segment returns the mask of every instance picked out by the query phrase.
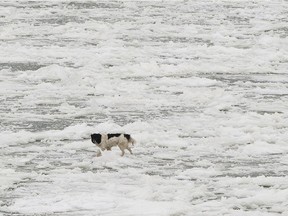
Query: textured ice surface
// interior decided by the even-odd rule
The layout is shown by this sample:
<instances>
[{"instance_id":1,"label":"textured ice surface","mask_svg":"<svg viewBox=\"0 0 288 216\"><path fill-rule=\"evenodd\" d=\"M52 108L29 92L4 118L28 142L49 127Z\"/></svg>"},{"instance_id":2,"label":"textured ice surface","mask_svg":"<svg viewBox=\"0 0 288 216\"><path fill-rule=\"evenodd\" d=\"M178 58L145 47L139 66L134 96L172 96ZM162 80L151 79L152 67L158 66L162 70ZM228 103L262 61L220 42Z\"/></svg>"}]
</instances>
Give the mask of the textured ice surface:
<instances>
[{"instance_id":1,"label":"textured ice surface","mask_svg":"<svg viewBox=\"0 0 288 216\"><path fill-rule=\"evenodd\" d=\"M0 8L0 215L38 216L43 215L118 215L192 216L247 215L288 215L288 116L287 112L288 106L288 50L287 39L288 1L237 0L229 1L198 0L184 1L51 1L1 0ZM88 140L91 132L129 132L138 141L133 149L134 155L127 154L121 158L119 149L114 148L112 152L104 152L101 157L96 157L98 149Z\"/></svg>"}]
</instances>

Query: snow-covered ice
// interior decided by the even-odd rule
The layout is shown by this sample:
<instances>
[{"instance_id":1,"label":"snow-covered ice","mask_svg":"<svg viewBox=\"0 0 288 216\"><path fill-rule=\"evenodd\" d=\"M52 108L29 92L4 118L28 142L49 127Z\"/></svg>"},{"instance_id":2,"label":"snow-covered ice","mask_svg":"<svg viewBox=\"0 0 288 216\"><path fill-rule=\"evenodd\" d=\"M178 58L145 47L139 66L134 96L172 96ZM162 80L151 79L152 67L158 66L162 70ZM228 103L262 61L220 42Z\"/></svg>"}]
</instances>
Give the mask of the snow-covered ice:
<instances>
[{"instance_id":1,"label":"snow-covered ice","mask_svg":"<svg viewBox=\"0 0 288 216\"><path fill-rule=\"evenodd\" d=\"M38 216L61 215L104 215L207 216L231 215L246 216L288 215L288 38L288 2L284 0L266 1L260 0L250 1L246 0L112 1L83 0L79 1L53 0L49 1L1 0L0 8L0 215ZM121 157L119 149L115 148L110 152L103 152L101 157L96 157L98 149L91 143L89 136L95 132L130 132L137 142L133 149L134 154Z\"/></svg>"}]
</instances>

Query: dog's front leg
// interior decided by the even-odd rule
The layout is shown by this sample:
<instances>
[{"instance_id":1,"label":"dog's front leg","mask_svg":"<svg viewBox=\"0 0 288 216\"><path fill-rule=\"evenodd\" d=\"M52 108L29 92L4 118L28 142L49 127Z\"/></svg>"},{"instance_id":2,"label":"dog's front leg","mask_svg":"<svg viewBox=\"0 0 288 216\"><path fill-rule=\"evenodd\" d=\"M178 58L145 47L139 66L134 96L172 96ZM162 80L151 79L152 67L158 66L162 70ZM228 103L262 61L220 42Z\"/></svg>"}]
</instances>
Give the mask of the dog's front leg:
<instances>
[{"instance_id":1,"label":"dog's front leg","mask_svg":"<svg viewBox=\"0 0 288 216\"><path fill-rule=\"evenodd\" d=\"M98 149L96 153L96 157L98 157L102 156L102 152ZM104 150L106 149L101 146L97 146L103 151L106 151Z\"/></svg>"},{"instance_id":2,"label":"dog's front leg","mask_svg":"<svg viewBox=\"0 0 288 216\"><path fill-rule=\"evenodd\" d=\"M106 149L104 145L101 145L100 148L102 151L105 151Z\"/></svg>"},{"instance_id":3,"label":"dog's front leg","mask_svg":"<svg viewBox=\"0 0 288 216\"><path fill-rule=\"evenodd\" d=\"M96 152L96 157L98 157L102 156L102 154L100 150L98 148L97 154Z\"/></svg>"}]
</instances>

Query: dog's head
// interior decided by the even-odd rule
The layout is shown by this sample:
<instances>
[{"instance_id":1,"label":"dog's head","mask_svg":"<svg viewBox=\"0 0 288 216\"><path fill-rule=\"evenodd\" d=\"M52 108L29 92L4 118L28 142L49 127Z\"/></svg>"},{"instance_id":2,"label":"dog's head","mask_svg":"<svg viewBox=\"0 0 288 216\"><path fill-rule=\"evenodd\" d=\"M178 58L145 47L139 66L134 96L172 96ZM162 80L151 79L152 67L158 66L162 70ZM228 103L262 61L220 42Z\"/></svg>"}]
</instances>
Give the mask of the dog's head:
<instances>
[{"instance_id":1,"label":"dog's head","mask_svg":"<svg viewBox=\"0 0 288 216\"><path fill-rule=\"evenodd\" d=\"M97 144L95 145L99 145L101 143L101 139L102 135L100 134L98 134L94 133L96 134L91 134L91 139L92 143Z\"/></svg>"}]
</instances>

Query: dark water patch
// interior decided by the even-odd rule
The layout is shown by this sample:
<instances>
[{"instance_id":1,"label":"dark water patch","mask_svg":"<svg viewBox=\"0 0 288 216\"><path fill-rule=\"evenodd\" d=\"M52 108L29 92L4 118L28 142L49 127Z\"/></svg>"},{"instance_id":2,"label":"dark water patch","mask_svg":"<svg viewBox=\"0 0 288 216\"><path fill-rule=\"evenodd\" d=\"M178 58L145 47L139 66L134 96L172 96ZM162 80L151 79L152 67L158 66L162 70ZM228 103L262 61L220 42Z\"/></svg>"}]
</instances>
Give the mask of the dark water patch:
<instances>
[{"instance_id":1,"label":"dark water patch","mask_svg":"<svg viewBox=\"0 0 288 216\"><path fill-rule=\"evenodd\" d=\"M241 16L237 16L233 15L233 16L230 15L228 16L223 20L225 20L229 21L235 25L245 25L250 24L250 19L246 17ZM245 27L247 27L246 25Z\"/></svg>"},{"instance_id":2,"label":"dark water patch","mask_svg":"<svg viewBox=\"0 0 288 216\"><path fill-rule=\"evenodd\" d=\"M10 69L12 71L26 71L30 70L35 71L43 67L46 67L47 65L36 63L38 62L2 62L4 63L0 63L0 70L5 69Z\"/></svg>"},{"instance_id":3,"label":"dark water patch","mask_svg":"<svg viewBox=\"0 0 288 216\"><path fill-rule=\"evenodd\" d=\"M60 168L58 167L65 168L71 168L72 163L64 162L59 160L57 161L51 161L49 164L53 166L53 169L57 169L57 167Z\"/></svg>"},{"instance_id":4,"label":"dark water patch","mask_svg":"<svg viewBox=\"0 0 288 216\"><path fill-rule=\"evenodd\" d=\"M288 27L281 27L279 28L269 29L264 31L265 33L270 32L274 33L273 34L281 36L279 37L282 38L287 38L288 34Z\"/></svg>"},{"instance_id":5,"label":"dark water patch","mask_svg":"<svg viewBox=\"0 0 288 216\"><path fill-rule=\"evenodd\" d=\"M238 2L231 4L233 3L228 3L228 2L222 6L224 9L243 9L247 7L247 6L251 7L249 8L252 9L251 6L252 8L251 4L247 5L239 3L236 3Z\"/></svg>"},{"instance_id":6,"label":"dark water patch","mask_svg":"<svg viewBox=\"0 0 288 216\"><path fill-rule=\"evenodd\" d=\"M264 171L244 171L238 172L238 173L232 170L230 171L232 172L226 172L220 175L216 175L215 177L230 177L235 178L252 177L252 178L264 176L267 177L283 177L284 175L276 173L270 170Z\"/></svg>"},{"instance_id":7,"label":"dark water patch","mask_svg":"<svg viewBox=\"0 0 288 216\"><path fill-rule=\"evenodd\" d=\"M243 74L239 73L233 74L227 73L212 73L210 74L199 74L198 76L202 78L206 78L218 81L231 87L234 86L246 89L255 89L256 87L263 88L264 85L275 86L280 83L286 85L288 81L284 80L275 80L275 81L272 79L278 76L283 76L280 74ZM278 93L280 94L269 93L271 94L268 93L260 95L270 95L274 96L276 95L279 97L288 96L288 94ZM255 93L252 94L255 95Z\"/></svg>"},{"instance_id":8,"label":"dark water patch","mask_svg":"<svg viewBox=\"0 0 288 216\"><path fill-rule=\"evenodd\" d=\"M145 172L146 175L153 176L160 176L161 174L161 172L155 171L149 171Z\"/></svg>"},{"instance_id":9,"label":"dark water patch","mask_svg":"<svg viewBox=\"0 0 288 216\"><path fill-rule=\"evenodd\" d=\"M171 106L168 107L158 107L156 108L143 111L134 111L136 110L126 111L115 110L110 111L109 117L113 119L115 123L122 125L135 122L136 121L143 120L147 121L147 120L166 117L176 114L194 113L196 108L192 107Z\"/></svg>"},{"instance_id":10,"label":"dark water patch","mask_svg":"<svg viewBox=\"0 0 288 216\"><path fill-rule=\"evenodd\" d=\"M121 2L108 2L110 1L105 2L87 1L83 2L79 1L71 1L73 2L69 2L66 6L68 7L66 8L81 9L97 9L95 8L104 9L119 9L123 8L123 6Z\"/></svg>"},{"instance_id":11,"label":"dark water patch","mask_svg":"<svg viewBox=\"0 0 288 216\"><path fill-rule=\"evenodd\" d=\"M25 6L21 5L22 4L14 3L12 1L12 3L8 1L5 2L5 1L1 2L0 3L0 7L10 7L20 9L25 8Z\"/></svg>"},{"instance_id":12,"label":"dark water patch","mask_svg":"<svg viewBox=\"0 0 288 216\"><path fill-rule=\"evenodd\" d=\"M122 77L121 80L138 81L146 81L151 80L151 77L143 76L125 76L127 77Z\"/></svg>"},{"instance_id":13,"label":"dark water patch","mask_svg":"<svg viewBox=\"0 0 288 216\"><path fill-rule=\"evenodd\" d=\"M66 119L53 119L51 120L31 121L21 122L16 123L18 122L9 123L15 125L15 129L22 130L24 129L25 130L33 132L39 132L49 130L62 130L70 125L74 122L74 120Z\"/></svg>"},{"instance_id":14,"label":"dark water patch","mask_svg":"<svg viewBox=\"0 0 288 216\"><path fill-rule=\"evenodd\" d=\"M90 17L90 21L91 20L98 22L103 22L107 23L112 24L122 21L126 20L118 15L120 14L113 16L106 16L106 15L95 17Z\"/></svg>"},{"instance_id":15,"label":"dark water patch","mask_svg":"<svg viewBox=\"0 0 288 216\"><path fill-rule=\"evenodd\" d=\"M283 114L283 112L281 111L272 111L258 110L251 110L251 112L256 112L257 114L264 115L268 114L269 115L279 114Z\"/></svg>"},{"instance_id":16,"label":"dark water patch","mask_svg":"<svg viewBox=\"0 0 288 216\"><path fill-rule=\"evenodd\" d=\"M21 8L30 9L40 9L55 8L59 7L59 4L53 3L54 2L45 1L47 2L39 1L27 1L25 2L19 2L19 6L23 7Z\"/></svg>"},{"instance_id":17,"label":"dark water patch","mask_svg":"<svg viewBox=\"0 0 288 216\"><path fill-rule=\"evenodd\" d=\"M175 114L195 113L197 109L194 107L174 106L169 106L165 107L155 107L157 108L142 111L130 110L125 111L121 110L111 110L109 114L109 118L110 118L116 123L120 125L124 125L135 122L136 121L143 120L147 121L148 120L159 118L168 117Z\"/></svg>"},{"instance_id":18,"label":"dark water patch","mask_svg":"<svg viewBox=\"0 0 288 216\"><path fill-rule=\"evenodd\" d=\"M130 42L137 39L138 43L145 42L150 42L167 43L171 42L176 43L183 43L181 44L188 43L203 45L212 46L215 44L210 40L208 40L201 38L194 37L190 37L166 36L159 36L143 37L139 36L141 37L134 38L130 36L127 35L123 37L120 39L126 42Z\"/></svg>"},{"instance_id":19,"label":"dark water patch","mask_svg":"<svg viewBox=\"0 0 288 216\"><path fill-rule=\"evenodd\" d=\"M86 20L80 17L72 16L58 16L60 17L55 17L51 18L51 17L46 18L38 19L35 20L35 25L51 24L52 25L64 25L71 22L72 23L84 23Z\"/></svg>"},{"instance_id":20,"label":"dark water patch","mask_svg":"<svg viewBox=\"0 0 288 216\"><path fill-rule=\"evenodd\" d=\"M138 120L143 120L149 118L150 114L146 113L145 111L127 110L128 111L120 110L116 110L116 109L110 111L109 117L113 119L114 122L120 125L125 125L129 123L132 123Z\"/></svg>"},{"instance_id":21,"label":"dark water patch","mask_svg":"<svg viewBox=\"0 0 288 216\"><path fill-rule=\"evenodd\" d=\"M178 114L191 113L195 113L199 112L199 108L198 111L196 106L195 108L192 104L191 107L183 106L175 106L163 107L159 108L159 112L161 115L162 116L170 116L172 114Z\"/></svg>"}]
</instances>

